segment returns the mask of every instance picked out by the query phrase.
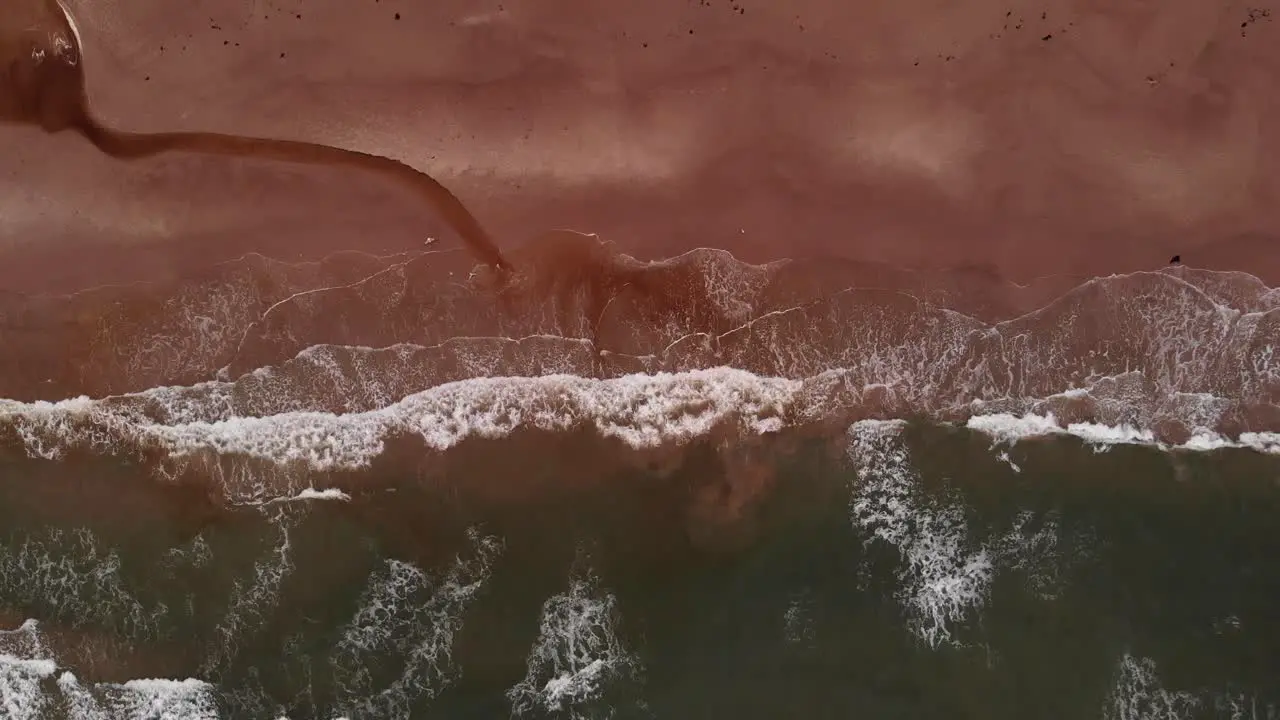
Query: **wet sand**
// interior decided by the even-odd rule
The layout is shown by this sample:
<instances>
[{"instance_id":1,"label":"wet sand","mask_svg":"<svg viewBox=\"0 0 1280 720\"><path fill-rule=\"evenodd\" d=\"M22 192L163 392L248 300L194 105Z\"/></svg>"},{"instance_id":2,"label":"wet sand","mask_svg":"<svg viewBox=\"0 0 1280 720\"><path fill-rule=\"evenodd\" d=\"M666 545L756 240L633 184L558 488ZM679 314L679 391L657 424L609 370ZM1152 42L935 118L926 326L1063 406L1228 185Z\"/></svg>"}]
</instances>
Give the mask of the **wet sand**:
<instances>
[{"instance_id":1,"label":"wet sand","mask_svg":"<svg viewBox=\"0 0 1280 720\"><path fill-rule=\"evenodd\" d=\"M557 226L595 232L637 258L664 258L700 245L725 248L747 261L824 255L905 267L979 266L1005 280L1024 282L1047 275L1087 276L1159 267L1173 254L1198 267L1247 270L1273 285L1280 277L1275 235L1280 116L1274 92L1280 32L1266 8L1188 2L1117 9L1086 1L945 6L915 1L858 9L825 0L776 7L763 3L665 1L629 10L556 2L444 3L421 9L387 3L270 5L222 1L189 8L148 0L128 4L75 2L93 99L106 121L128 131L205 130L324 142L394 157L431 173L454 190L509 251ZM60 293L104 283L174 278L253 251L288 260L318 258L340 249L386 252L413 249L443 225L404 190L351 173L268 163L176 155L129 164L101 157L82 139L5 127L0 140L0 290Z\"/></svg>"}]
</instances>

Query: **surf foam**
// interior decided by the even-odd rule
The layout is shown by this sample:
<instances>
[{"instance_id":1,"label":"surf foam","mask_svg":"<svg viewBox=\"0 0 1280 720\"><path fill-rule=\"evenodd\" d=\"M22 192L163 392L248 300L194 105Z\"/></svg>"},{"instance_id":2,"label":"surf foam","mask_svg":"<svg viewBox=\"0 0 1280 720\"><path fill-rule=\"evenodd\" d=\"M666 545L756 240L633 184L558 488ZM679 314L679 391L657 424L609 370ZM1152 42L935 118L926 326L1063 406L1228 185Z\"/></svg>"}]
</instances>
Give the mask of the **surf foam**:
<instances>
[{"instance_id":1,"label":"surf foam","mask_svg":"<svg viewBox=\"0 0 1280 720\"><path fill-rule=\"evenodd\" d=\"M63 716L77 720L219 720L216 696L211 684L195 679L135 679L120 683L100 683L84 686L70 670L59 671L59 664L43 639L38 621L28 620L15 630L0 630L0 709L7 720L43 720L48 717Z\"/></svg>"},{"instance_id":2,"label":"surf foam","mask_svg":"<svg viewBox=\"0 0 1280 720\"><path fill-rule=\"evenodd\" d=\"M491 576L492 564L504 549L497 537L482 535L476 527L468 530L469 554L459 556L443 578L434 578L412 563L391 559L371 574L353 618L347 623L332 659L342 711L353 717L408 717L416 703L433 698L457 679L461 669L454 663L452 651L466 611Z\"/></svg>"},{"instance_id":3,"label":"surf foam","mask_svg":"<svg viewBox=\"0 0 1280 720\"><path fill-rule=\"evenodd\" d=\"M543 606L538 638L528 657L526 677L507 691L513 717L530 717L545 713L554 717L581 718L613 714L615 708L598 706L609 689L618 684L638 681L640 674L639 659L626 648L617 630L618 612L615 595L600 590L595 576L588 572L571 579L568 590L547 600Z\"/></svg>"},{"instance_id":4,"label":"surf foam","mask_svg":"<svg viewBox=\"0 0 1280 720\"><path fill-rule=\"evenodd\" d=\"M953 632L956 625L967 620L985 604L994 570L991 551L986 547L971 548L962 506L941 503L922 496L916 487L920 479L899 436L905 424L900 421L859 421L848 429L848 456L856 471L857 482L852 489L850 512L852 524L870 533L870 541L879 541L896 549L902 558L898 596L906 611L909 624L920 640L934 649L946 644L959 644Z\"/></svg>"}]
</instances>

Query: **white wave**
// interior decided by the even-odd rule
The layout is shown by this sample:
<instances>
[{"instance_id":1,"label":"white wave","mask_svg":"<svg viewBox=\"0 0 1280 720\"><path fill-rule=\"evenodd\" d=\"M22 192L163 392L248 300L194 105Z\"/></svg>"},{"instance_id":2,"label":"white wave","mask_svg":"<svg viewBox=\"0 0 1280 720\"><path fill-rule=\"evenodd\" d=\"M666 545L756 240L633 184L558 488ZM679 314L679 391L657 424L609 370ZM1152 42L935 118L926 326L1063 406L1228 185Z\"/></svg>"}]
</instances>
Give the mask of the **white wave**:
<instances>
[{"instance_id":1,"label":"white wave","mask_svg":"<svg viewBox=\"0 0 1280 720\"><path fill-rule=\"evenodd\" d=\"M329 344L308 341L329 307L289 299L317 299L331 292L370 311L384 311L386 297L401 297L409 277L398 273L390 288L373 282L370 295L349 296L350 285L309 284L288 290L272 279L272 300L257 297L250 276L228 277L216 300L172 297L163 321L146 330L131 321L118 327L119 342L101 342L95 367L104 386L137 388L211 376L195 368L231 351L224 332L208 348L165 336L182 327L206 337L210 324L246 330L245 319L282 302L301 311L298 327L259 328L264 348L239 359L242 364L267 363L232 382L205 382L186 387L159 387L112 399L122 416L94 418L108 443L115 438L114 419L143 439L245 451L235 429L205 429L192 423L234 422L243 417L281 417L257 429L293 424L299 432L328 434L333 424L301 414L324 411L371 412L448 380L499 374L553 377L546 373L593 373L604 355L619 361L607 367L652 371L730 365L768 376L812 379L836 367L849 388L883 387L898 406L888 413L948 414L973 401L1006 411L1051 411L1060 405L1075 406L1082 419L1115 428L1127 424L1141 432L1156 427L1157 416L1178 415L1192 429L1211 429L1229 408L1248 402L1277 404L1280 376L1275 358L1280 321L1275 292L1246 274L1187 270L1133 273L1089 280L1032 313L993 325L931 303L955 294L940 288L895 292L861 288L784 295L759 306L777 266L748 266L723 253L705 250L671 261L690 271L704 309L716 308L722 323L743 322L718 336L703 322L678 312L639 333L620 329L622 346L598 347L581 338L565 338L516 317L472 324L476 308L455 295L439 308L443 324L423 336L387 317L392 326L341 334ZM56 456L64 444L57 426L76 402L29 404L0 401L0 415L22 415L13 425L33 455ZM302 439L295 448L305 462L347 462L325 456L360 447ZM187 426L187 433L150 433L141 428L148 420L173 428ZM284 456L265 439L260 450L282 462ZM401 262L354 283L362 287ZM463 302L469 312L452 314L453 302ZM1123 377L1142 378L1138 383L1110 382Z\"/></svg>"},{"instance_id":2,"label":"white wave","mask_svg":"<svg viewBox=\"0 0 1280 720\"><path fill-rule=\"evenodd\" d=\"M319 490L312 488L306 488L299 492L294 499L299 500L329 500L350 501L350 495L336 488L330 488Z\"/></svg>"},{"instance_id":3,"label":"white wave","mask_svg":"<svg viewBox=\"0 0 1280 720\"><path fill-rule=\"evenodd\" d=\"M8 720L43 720L48 717L63 716L76 720L217 720L219 716L212 686L200 680L136 679L120 683L99 683L86 687L69 671L58 672L58 662L43 642L39 622L28 620L15 630L0 630L0 716Z\"/></svg>"},{"instance_id":4,"label":"white wave","mask_svg":"<svg viewBox=\"0 0 1280 720\"><path fill-rule=\"evenodd\" d=\"M108 713L90 689L81 685L77 677L71 671L64 671L58 677L56 685L73 720L110 720Z\"/></svg>"},{"instance_id":5,"label":"white wave","mask_svg":"<svg viewBox=\"0 0 1280 720\"><path fill-rule=\"evenodd\" d=\"M498 538L482 535L474 528L469 530L470 556L459 556L445 577L439 581L410 563L388 558L384 567L371 574L356 612L344 630L332 659L341 706L353 717L408 717L414 704L434 697L457 678L459 671L452 658L454 640L462 627L464 614L491 573L491 565L503 548Z\"/></svg>"},{"instance_id":6,"label":"white wave","mask_svg":"<svg viewBox=\"0 0 1280 720\"><path fill-rule=\"evenodd\" d=\"M300 465L315 470L360 469L383 451L386 439L399 434L418 436L431 449L444 451L471 437L500 438L522 427L557 432L588 426L635 449L685 443L726 426L748 434L772 433L795 423L818 422L857 403L894 392L878 385L851 389L839 369L805 380L757 376L742 370L715 368L678 373L639 374L604 380L565 375L511 378L476 378L437 386L380 409L361 413L289 412L270 416L160 424L85 398L49 403L7 403L0 415L10 420L32 456L57 459L70 447L85 446L110 453L119 440L165 449L172 458L206 452L255 458L284 466ZM1015 414L981 403L972 403L966 425L1006 443L1040 435L1066 433L1101 447L1119 443L1137 443L1163 447L1149 429L1126 425L1110 426L1086 421L1060 425L1053 414ZM1198 451L1232 446L1280 454L1280 433L1248 432L1233 440L1203 430L1177 448ZM228 485L247 485L247 502L260 502L272 494L253 478L228 478ZM299 499L320 499L299 488Z\"/></svg>"},{"instance_id":7,"label":"white wave","mask_svg":"<svg viewBox=\"0 0 1280 720\"><path fill-rule=\"evenodd\" d=\"M731 423L750 434L779 430L786 405L804 385L801 381L757 377L744 371L721 368L677 374L635 375L604 381L564 375L529 378L481 378L437 386L379 410L342 415L314 412L285 413L268 417L163 425L112 412L101 404L83 398L56 403L10 404L8 411L30 453L55 460L69 447L86 444L109 450L111 436L151 447L160 446L178 458L204 451L253 457L282 465L300 464L315 470L356 469L367 466L383 449L385 439L395 434L417 435L432 449L445 450L470 437L501 438L522 427L557 432L586 426L637 449L687 442Z\"/></svg>"},{"instance_id":8,"label":"white wave","mask_svg":"<svg viewBox=\"0 0 1280 720\"><path fill-rule=\"evenodd\" d=\"M969 550L963 506L956 504L945 504L925 498L917 487L919 478L900 435L906 424L900 421L861 421L849 427L847 453L858 473L849 510L854 526L872 532L872 537L898 550L904 564L899 575L900 586L898 596L908 614L908 621L918 637L932 648L955 643L952 626L965 620L985 604L993 571L991 552L985 547Z\"/></svg>"},{"instance_id":9,"label":"white wave","mask_svg":"<svg viewBox=\"0 0 1280 720\"><path fill-rule=\"evenodd\" d=\"M1007 413L993 413L973 416L967 420L966 425L969 429L984 433L992 437L998 442L1012 445L1021 440L1053 434L1062 434L1066 432L1051 414L1043 416L1033 414L1020 417Z\"/></svg>"},{"instance_id":10,"label":"white wave","mask_svg":"<svg viewBox=\"0 0 1280 720\"><path fill-rule=\"evenodd\" d=\"M56 686L61 695L57 700L67 709L71 720L220 720L212 685L195 679L176 680L168 679L136 679L121 683L101 683L88 687L82 686L72 672L62 672L57 679Z\"/></svg>"},{"instance_id":11,"label":"white wave","mask_svg":"<svg viewBox=\"0 0 1280 720\"><path fill-rule=\"evenodd\" d=\"M1083 422L1061 425L1052 413L1044 415L1030 414L1018 416L1006 412L972 416L965 423L967 428L990 436L996 444L1013 445L1023 440L1054 435L1071 435L1100 449L1122 444L1144 445L1165 450L1208 451L1230 448L1237 449L1248 449L1267 454L1280 454L1280 432L1244 432L1234 441L1216 433L1201 431L1179 445L1159 442L1152 431L1127 425L1113 426Z\"/></svg>"},{"instance_id":12,"label":"white wave","mask_svg":"<svg viewBox=\"0 0 1280 720\"><path fill-rule=\"evenodd\" d=\"M0 630L0 716L14 720L39 720L46 716L50 703L41 684L56 671L56 664L48 655L39 642L34 621L29 620L21 627L11 631Z\"/></svg>"},{"instance_id":13,"label":"white wave","mask_svg":"<svg viewBox=\"0 0 1280 720\"><path fill-rule=\"evenodd\" d=\"M212 688L208 683L194 679L177 680L163 679L134 679L121 684L101 684L94 687L105 696L107 704L113 717L153 720L217 720L218 714Z\"/></svg>"},{"instance_id":14,"label":"white wave","mask_svg":"<svg viewBox=\"0 0 1280 720\"><path fill-rule=\"evenodd\" d=\"M265 500L250 501L237 504L262 506L283 503L311 501L340 501L347 502L351 500L351 496L342 490L335 488L317 489L313 487L306 487L289 497L275 497ZM258 493L263 494L265 489Z\"/></svg>"},{"instance_id":15,"label":"white wave","mask_svg":"<svg viewBox=\"0 0 1280 720\"><path fill-rule=\"evenodd\" d=\"M767 421L778 418L785 402L799 387L801 382L778 379L761 379L742 371L722 369L682 375L630 376L611 381L599 381L573 376L545 376L537 378L486 378L446 384L418 394L382 410L340 416L327 413L289 413L276 416L174 426L152 425L141 429L162 442L177 456L207 448L285 463L301 461L316 469L362 468L382 451L384 439L395 433L416 434L432 449L445 450L470 437L502 437L521 427L559 432L590 424L603 436L617 438L636 449L701 437L729 418L738 418L743 425L761 432L774 428Z\"/></svg>"},{"instance_id":16,"label":"white wave","mask_svg":"<svg viewBox=\"0 0 1280 720\"><path fill-rule=\"evenodd\" d=\"M613 594L599 591L597 579L592 575L572 578L568 591L550 598L543 605L539 636L528 657L526 677L507 691L514 718L535 715L539 711L567 718L595 717L589 711L615 683L638 679L639 659L627 650L617 632L617 601Z\"/></svg>"}]
</instances>

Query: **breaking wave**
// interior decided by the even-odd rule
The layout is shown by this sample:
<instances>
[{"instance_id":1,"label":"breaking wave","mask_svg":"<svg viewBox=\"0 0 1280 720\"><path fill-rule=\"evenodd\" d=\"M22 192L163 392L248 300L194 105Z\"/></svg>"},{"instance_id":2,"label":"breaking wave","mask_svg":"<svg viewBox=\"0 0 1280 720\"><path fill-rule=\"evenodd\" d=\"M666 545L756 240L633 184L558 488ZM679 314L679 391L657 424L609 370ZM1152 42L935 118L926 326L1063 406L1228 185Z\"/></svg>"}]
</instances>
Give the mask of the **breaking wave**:
<instances>
[{"instance_id":1,"label":"breaking wave","mask_svg":"<svg viewBox=\"0 0 1280 720\"><path fill-rule=\"evenodd\" d=\"M539 635L527 661L527 672L523 680L507 691L515 717L540 716L579 718L609 716L616 710L619 692L615 686L638 682L641 676L639 661L625 646L616 628L619 619L615 595L598 590L598 578L588 575L572 578L568 591L548 599L543 605Z\"/></svg>"},{"instance_id":2,"label":"breaking wave","mask_svg":"<svg viewBox=\"0 0 1280 720\"><path fill-rule=\"evenodd\" d=\"M121 720L141 718L180 718L184 720L215 720L220 717L210 684L198 680L136 679L120 683L98 683L84 686L71 671L60 670L57 660L46 646L37 621L29 620L14 630L0 630L0 707L11 720L41 720L58 716L89 720Z\"/></svg>"},{"instance_id":3,"label":"breaking wave","mask_svg":"<svg viewBox=\"0 0 1280 720\"><path fill-rule=\"evenodd\" d=\"M457 671L452 659L452 647L469 603L489 575L492 561L501 552L500 540L473 530L468 533L474 545L474 557L459 558L440 581L432 578L420 568L398 560L387 560L384 567L372 573L355 614L345 627L332 661L338 678L341 704L352 717L408 717L412 703L424 696L433 697L455 679Z\"/></svg>"},{"instance_id":4,"label":"breaking wave","mask_svg":"<svg viewBox=\"0 0 1280 720\"><path fill-rule=\"evenodd\" d=\"M1088 280L1038 308L1006 319L965 314L965 298L1006 296L1006 311L1015 312L1018 286L992 281L967 293L899 281L900 288L847 287L802 262L749 266L720 251L703 251L654 264L609 255L589 268L555 268L504 289L463 274L455 259L434 254L364 260L361 279L339 260L299 268L251 256L223 268L221 274L172 289L144 286L58 298L30 298L0 312L8 400L0 404L0 436L33 456L56 458L76 448L111 453L160 451L172 457L231 454L320 469L364 467L397 435L416 435L432 450L445 450L468 437L501 437L523 427L553 431L592 428L635 449L676 443L717 431L753 433L923 415L994 431L1002 437L1064 431L1108 441L1148 442L1203 448L1235 443L1275 452L1280 424L1280 365L1272 360L1280 341L1280 294L1247 275L1178 268ZM601 256L603 246L587 236L573 236L551 257ZM56 344L22 342L37 328L60 338ZM569 286L556 272L581 274ZM56 399L87 391L104 397Z\"/></svg>"},{"instance_id":5,"label":"breaking wave","mask_svg":"<svg viewBox=\"0 0 1280 720\"><path fill-rule=\"evenodd\" d=\"M1065 531L1062 508L1019 509L1001 522L978 523L964 487L927 487L924 460L907 438L914 423L982 436L991 466L1018 476L1036 464L1013 449L1068 435L1098 451L1135 445L1179 457L1230 449L1280 456L1280 293L1248 275L1178 267L1064 284L1058 278L1019 287L984 272L925 273L832 262L744 263L721 251L699 250L663 262L637 262L589 236L558 232L512 261L530 273L510 280L490 277L453 253L353 254L293 265L251 255L177 284L100 288L68 296L5 297L0 315L0 491L10 528L0 528L0 628L0 697L7 718L262 717L408 717L445 700L484 716L589 718L659 716L646 698L656 643L630 624L627 576L614 565L539 568L560 578L510 616L494 609L495 577L534 560L509 543L530 522L579 531L555 504L559 492L640 493L606 505L680 502L653 516L679 529L687 546L711 555L737 550L731 530L776 521L761 509L769 495L789 491L787 469L801 449L826 448L843 472L842 531L857 537L848 574L882 583L917 651L943 655L990 651L984 623L1009 576L1040 603L1059 602L1101 541ZM1222 688L1164 691L1153 660L1125 654L1116 666L1103 717L1273 716L1272 700ZM819 628L834 611L825 592L800 582L778 598L779 654L799 659L830 651ZM528 641L522 658L492 658L483 636L489 629ZM473 683L504 687L502 708L472 700ZM113 524L100 517L108 494L138 520ZM510 511L511 498L524 499L537 512ZM176 671L199 679L140 680ZM148 519L161 528L147 536L135 527Z\"/></svg>"}]
</instances>

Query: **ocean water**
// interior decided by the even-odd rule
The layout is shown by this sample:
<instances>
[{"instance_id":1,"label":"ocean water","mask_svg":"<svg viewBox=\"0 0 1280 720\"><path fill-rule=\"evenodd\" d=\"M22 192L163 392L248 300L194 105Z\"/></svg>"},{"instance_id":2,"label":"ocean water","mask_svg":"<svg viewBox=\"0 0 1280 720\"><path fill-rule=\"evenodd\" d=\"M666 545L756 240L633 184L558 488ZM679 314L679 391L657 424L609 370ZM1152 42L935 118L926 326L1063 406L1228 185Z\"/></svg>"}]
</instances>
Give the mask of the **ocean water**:
<instances>
[{"instance_id":1,"label":"ocean water","mask_svg":"<svg viewBox=\"0 0 1280 720\"><path fill-rule=\"evenodd\" d=\"M502 289L453 252L343 256L294 265L252 255L178 282L92 289L71 296L7 297L0 312L0 492L0 717L7 718L1019 718L1280 718L1280 362L1280 293L1248 275L1183 268L1016 287L981 271L931 275L832 263L750 265L713 250L649 264L607 252L590 237L570 236L512 259L534 274Z\"/></svg>"}]
</instances>

